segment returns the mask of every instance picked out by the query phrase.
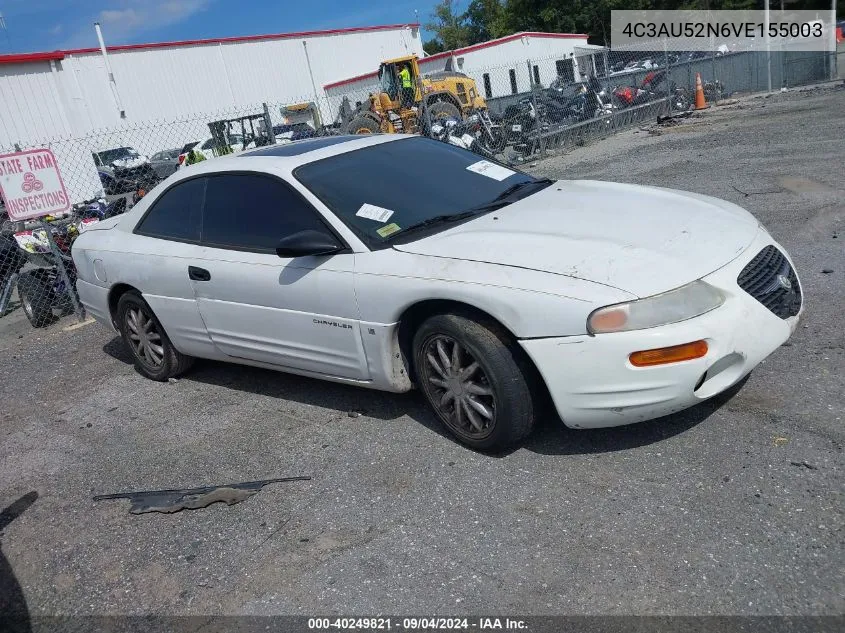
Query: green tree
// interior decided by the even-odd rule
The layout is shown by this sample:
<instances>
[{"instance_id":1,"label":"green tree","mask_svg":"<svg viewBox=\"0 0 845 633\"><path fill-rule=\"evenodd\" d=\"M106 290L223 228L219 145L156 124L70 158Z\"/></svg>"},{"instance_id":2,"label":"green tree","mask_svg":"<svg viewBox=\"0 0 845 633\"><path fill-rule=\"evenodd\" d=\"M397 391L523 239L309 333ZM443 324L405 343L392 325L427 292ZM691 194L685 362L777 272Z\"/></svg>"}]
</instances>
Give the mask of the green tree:
<instances>
[{"instance_id":1,"label":"green tree","mask_svg":"<svg viewBox=\"0 0 845 633\"><path fill-rule=\"evenodd\" d=\"M444 51L445 50L441 42L437 38L433 38L422 43L424 52L428 55L433 55Z\"/></svg>"},{"instance_id":2,"label":"green tree","mask_svg":"<svg viewBox=\"0 0 845 633\"><path fill-rule=\"evenodd\" d=\"M450 50L468 45L469 41L469 30L465 23L465 15L456 13L453 0L442 0L435 7L432 15L433 21L425 25L426 30L432 33L442 50ZM432 49L438 45L429 42Z\"/></svg>"},{"instance_id":3,"label":"green tree","mask_svg":"<svg viewBox=\"0 0 845 633\"><path fill-rule=\"evenodd\" d=\"M464 15L464 19L468 33L469 43L473 44L482 42L508 34L504 21L504 6L501 0L472 0L469 5Z\"/></svg>"}]
</instances>

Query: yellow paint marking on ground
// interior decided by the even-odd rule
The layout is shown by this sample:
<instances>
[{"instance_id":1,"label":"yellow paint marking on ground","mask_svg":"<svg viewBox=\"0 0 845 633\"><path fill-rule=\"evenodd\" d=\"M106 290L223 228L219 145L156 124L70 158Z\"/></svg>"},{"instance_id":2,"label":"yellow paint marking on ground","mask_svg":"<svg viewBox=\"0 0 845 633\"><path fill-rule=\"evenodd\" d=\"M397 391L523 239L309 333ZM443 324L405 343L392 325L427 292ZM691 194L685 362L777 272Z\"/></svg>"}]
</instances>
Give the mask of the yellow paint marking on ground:
<instances>
[{"instance_id":1,"label":"yellow paint marking on ground","mask_svg":"<svg viewBox=\"0 0 845 633\"><path fill-rule=\"evenodd\" d=\"M81 322L63 328L63 331L67 332L68 331L72 331L88 325L94 323L95 321L93 318L89 318Z\"/></svg>"}]
</instances>

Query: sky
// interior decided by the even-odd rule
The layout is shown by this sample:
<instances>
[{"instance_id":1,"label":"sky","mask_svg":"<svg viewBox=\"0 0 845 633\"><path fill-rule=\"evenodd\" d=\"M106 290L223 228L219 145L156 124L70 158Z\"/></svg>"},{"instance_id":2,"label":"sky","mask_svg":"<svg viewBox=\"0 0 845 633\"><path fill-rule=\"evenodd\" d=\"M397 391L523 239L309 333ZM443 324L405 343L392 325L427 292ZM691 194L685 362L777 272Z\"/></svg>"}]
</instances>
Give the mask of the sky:
<instances>
[{"instance_id":1,"label":"sky","mask_svg":"<svg viewBox=\"0 0 845 633\"><path fill-rule=\"evenodd\" d=\"M92 23L100 21L107 45L246 35L415 22L415 9L420 23L428 23L435 0L0 0L0 13L5 18L6 32L0 30L0 54L98 46ZM461 9L468 1L457 2Z\"/></svg>"}]
</instances>

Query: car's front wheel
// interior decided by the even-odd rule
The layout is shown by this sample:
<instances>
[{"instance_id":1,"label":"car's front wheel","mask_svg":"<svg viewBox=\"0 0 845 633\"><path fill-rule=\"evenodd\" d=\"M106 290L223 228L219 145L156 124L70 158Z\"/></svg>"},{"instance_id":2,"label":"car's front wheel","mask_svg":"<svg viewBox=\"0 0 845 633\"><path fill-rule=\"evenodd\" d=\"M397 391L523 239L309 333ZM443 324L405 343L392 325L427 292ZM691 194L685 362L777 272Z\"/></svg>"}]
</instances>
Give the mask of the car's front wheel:
<instances>
[{"instance_id":1,"label":"car's front wheel","mask_svg":"<svg viewBox=\"0 0 845 633\"><path fill-rule=\"evenodd\" d=\"M164 381L185 372L193 363L193 358L180 353L171 343L159 321L149 306L137 292L130 291L121 296L117 309L117 319L122 338L135 363L136 367L141 374L153 380Z\"/></svg>"},{"instance_id":2,"label":"car's front wheel","mask_svg":"<svg viewBox=\"0 0 845 633\"><path fill-rule=\"evenodd\" d=\"M416 331L413 342L414 360L418 385L433 409L452 434L469 447L480 450L500 450L513 446L529 434L534 424L534 405L524 365L511 343L480 322L459 314L440 314L427 319Z\"/></svg>"}]
</instances>

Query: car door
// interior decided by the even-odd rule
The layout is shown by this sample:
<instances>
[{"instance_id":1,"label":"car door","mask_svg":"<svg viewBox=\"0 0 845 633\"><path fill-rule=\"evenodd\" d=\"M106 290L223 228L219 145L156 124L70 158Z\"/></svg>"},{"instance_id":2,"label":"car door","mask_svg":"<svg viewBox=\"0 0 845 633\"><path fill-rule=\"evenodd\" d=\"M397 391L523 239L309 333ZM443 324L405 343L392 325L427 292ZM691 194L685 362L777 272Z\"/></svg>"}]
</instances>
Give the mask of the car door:
<instances>
[{"instance_id":1,"label":"car door","mask_svg":"<svg viewBox=\"0 0 845 633\"><path fill-rule=\"evenodd\" d=\"M201 177L183 180L165 190L152 204L134 230L134 239L129 243L135 256L123 258L127 270L121 271L120 278L139 288L176 348L185 354L202 357L219 357L211 341L198 309L193 287L188 275L188 263L201 254L200 237L202 205L206 179Z\"/></svg>"},{"instance_id":2,"label":"car door","mask_svg":"<svg viewBox=\"0 0 845 633\"><path fill-rule=\"evenodd\" d=\"M203 212L202 242L206 252L189 263L198 306L210 337L217 349L230 356L324 375L365 380L369 375L359 329L359 319L353 284L354 254L341 252L332 255L279 258L274 248L282 238L301 230L312 229L330 232L316 210L289 185L277 177L253 172L209 175Z\"/></svg>"}]
</instances>

